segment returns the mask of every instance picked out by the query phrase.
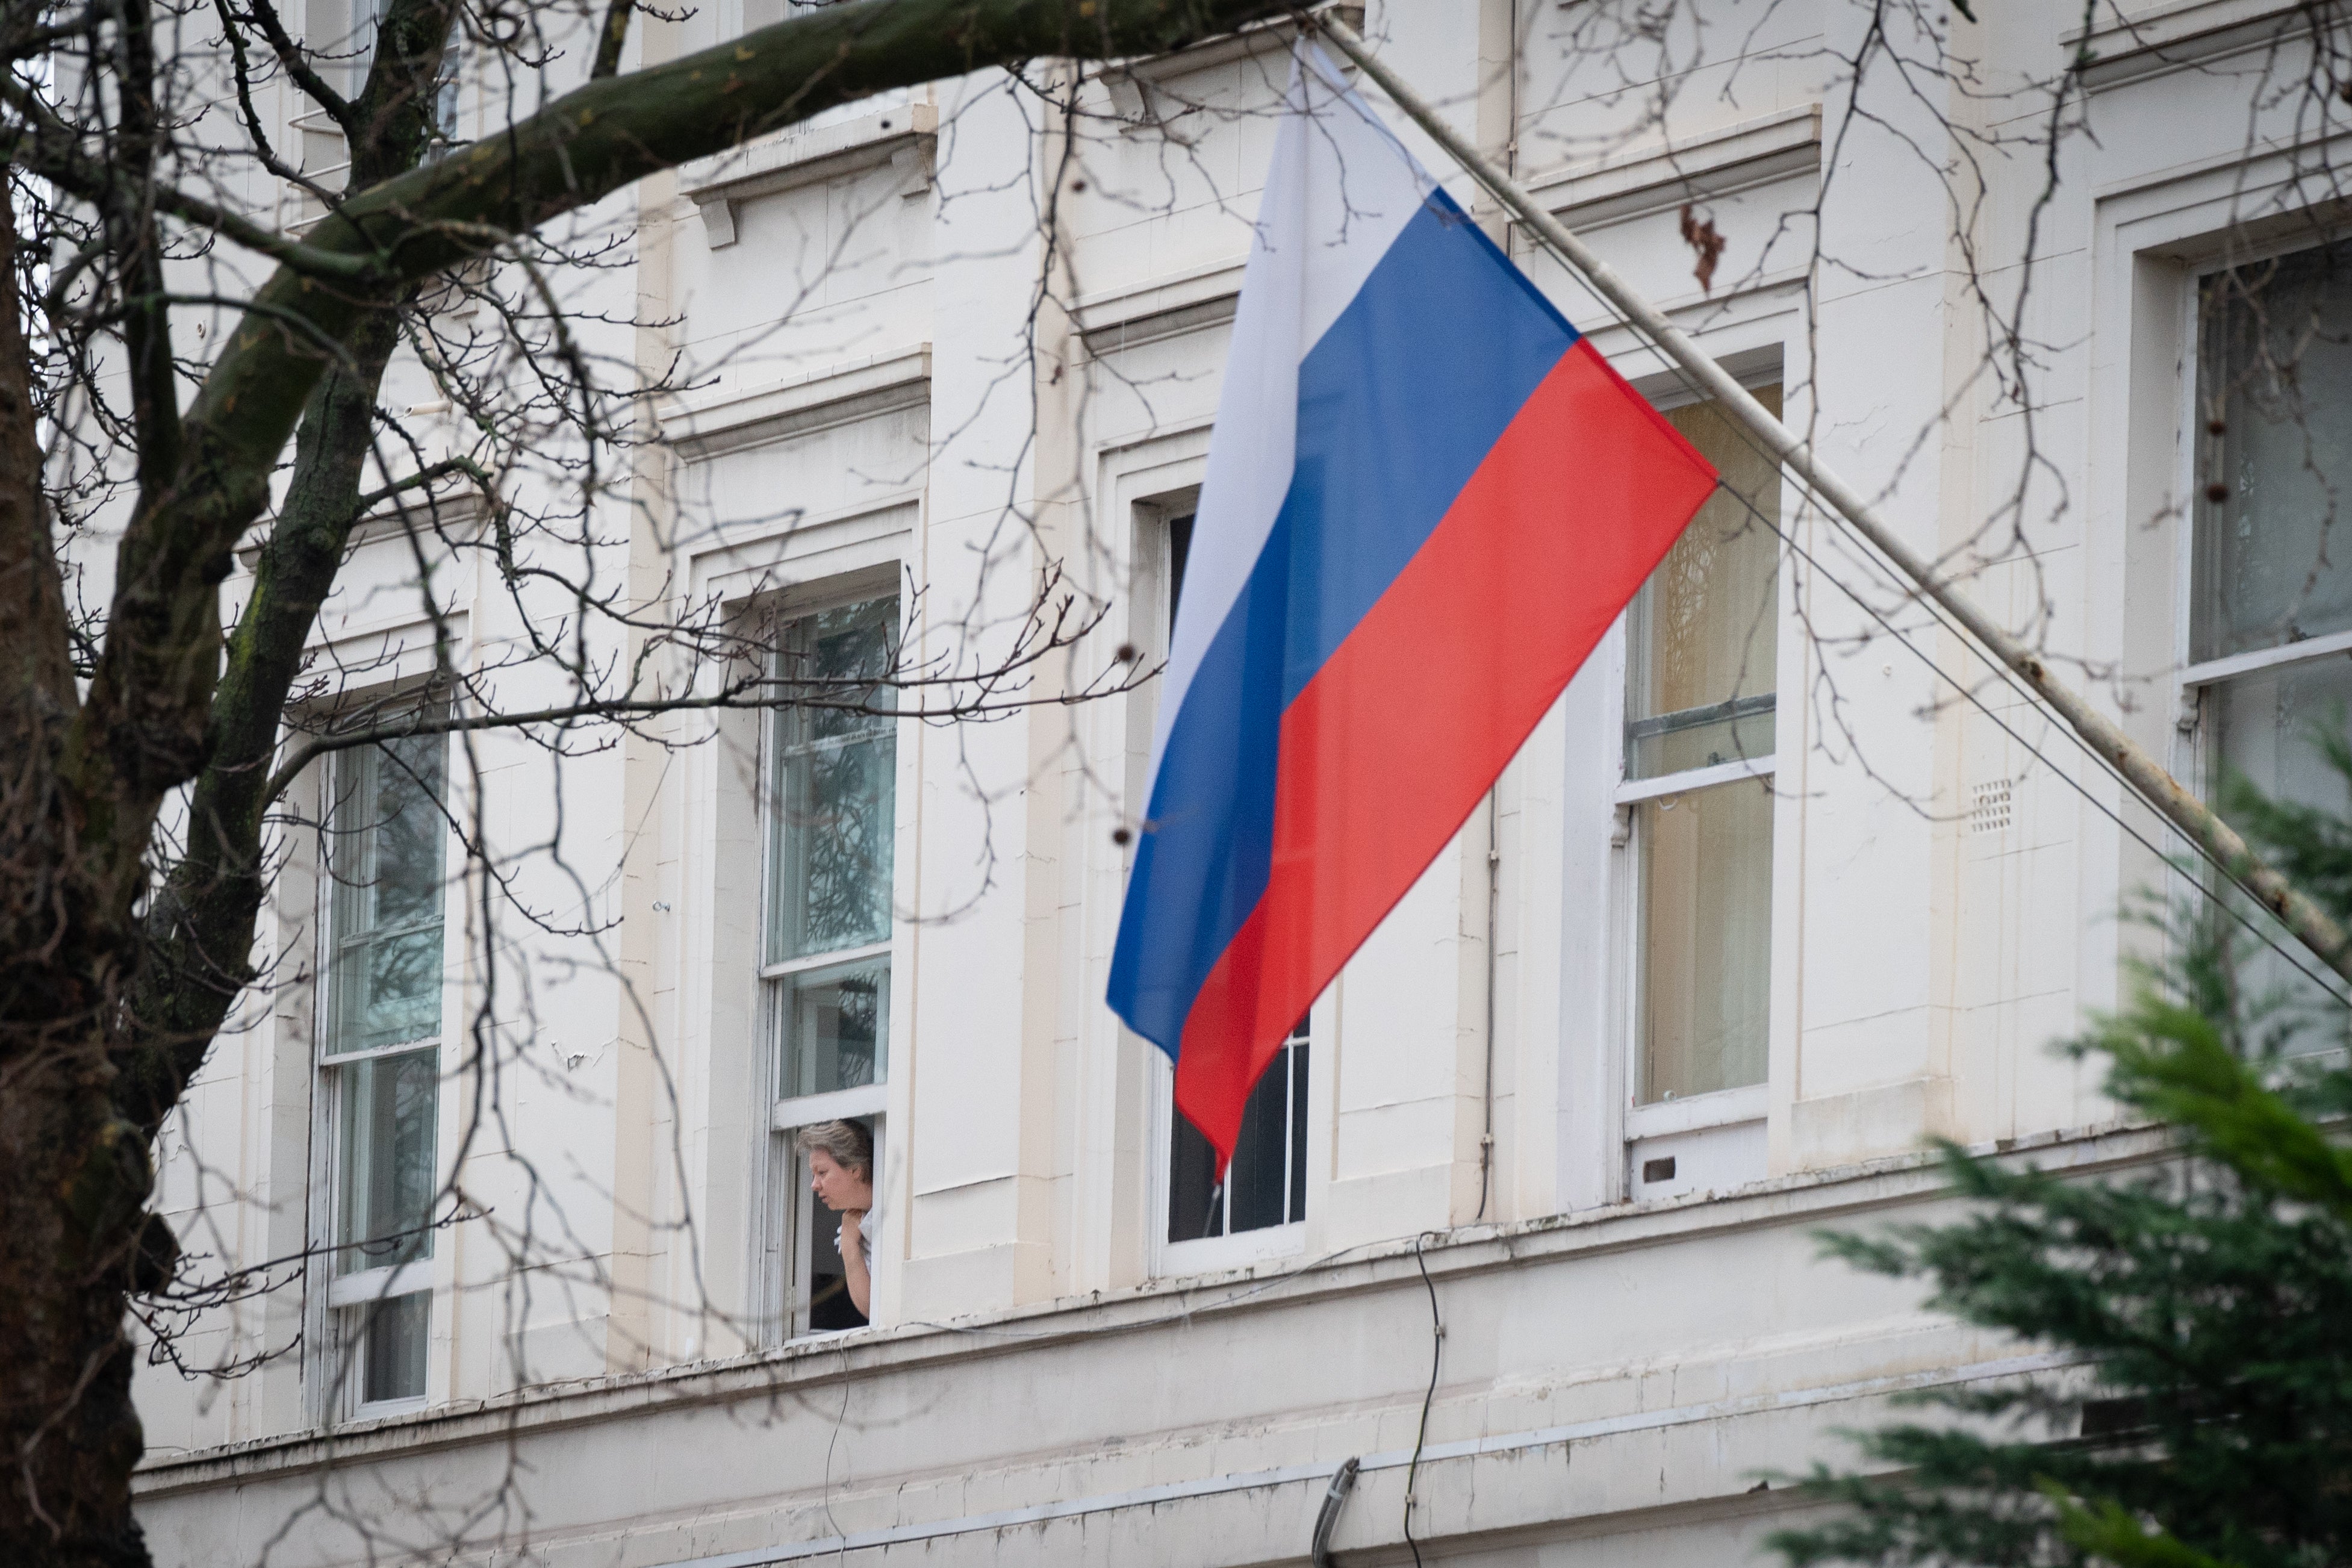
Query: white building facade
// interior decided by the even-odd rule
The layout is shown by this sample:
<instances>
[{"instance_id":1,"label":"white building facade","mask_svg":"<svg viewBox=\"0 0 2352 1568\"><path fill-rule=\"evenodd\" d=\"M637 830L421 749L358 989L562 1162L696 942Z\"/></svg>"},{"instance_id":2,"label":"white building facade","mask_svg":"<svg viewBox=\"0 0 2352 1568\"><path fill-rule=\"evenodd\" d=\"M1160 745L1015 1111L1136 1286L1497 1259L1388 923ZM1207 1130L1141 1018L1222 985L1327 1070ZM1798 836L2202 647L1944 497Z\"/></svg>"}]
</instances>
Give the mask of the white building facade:
<instances>
[{"instance_id":1,"label":"white building facade","mask_svg":"<svg viewBox=\"0 0 2352 1568\"><path fill-rule=\"evenodd\" d=\"M301 785L323 830L294 844L264 942L287 976L220 1045L173 1137L164 1182L182 1234L231 1262L314 1255L287 1289L223 1314L214 1342L282 1352L233 1380L149 1373L140 1510L160 1563L541 1562L562 1568L743 1568L772 1563L1304 1563L1335 1471L1360 1461L1328 1537L1342 1563L1733 1564L1802 1514L1785 1484L1907 1389L2017 1374L2046 1358L1925 1310L1912 1289L1820 1261L1814 1232L1944 1213L1926 1142L1941 1137L2097 1173L2157 1157L2053 1043L2125 995L2125 898L2162 875L2155 822L1923 610L1408 126L1403 136L1604 352L1725 473L1719 495L1439 859L1311 1011L1259 1090L1224 1186L1170 1109L1170 1068L1103 1003L1153 714L1153 683L1092 696L1165 650L1292 31L1283 26L1086 79L1051 64L877 100L636 188L603 344L654 379L684 363L607 547L641 604L765 626L780 673L844 682L1005 664L1042 583L1097 618L984 721L704 711L562 758L498 734L341 754ZM1649 32L1601 0L1387 0L1363 20L1381 54L1819 447L1993 612L2034 638L2186 779L2232 764L2290 794L2319 788L2304 728L2352 688L2352 565L2327 562L2331 455L2352 450L2352 295L2328 138L2294 92L2311 52L2300 7L2259 0L2062 7L1980 0L1975 24L1927 6L1883 47L1867 5L1693 0ZM365 542L320 629L321 655L418 680L442 654L490 668L519 644L488 566L465 561L420 596L411 550ZM847 1303L831 1216L811 1204L797 1131L847 1117L877 1137L871 1313ZM433 799L452 800L549 919L503 929ZM2295 420L2265 394L2263 300L2312 322ZM723 0L631 46L666 57L770 18ZM2058 115L2088 127L2045 161L2052 82L2087 50Z\"/></svg>"}]
</instances>

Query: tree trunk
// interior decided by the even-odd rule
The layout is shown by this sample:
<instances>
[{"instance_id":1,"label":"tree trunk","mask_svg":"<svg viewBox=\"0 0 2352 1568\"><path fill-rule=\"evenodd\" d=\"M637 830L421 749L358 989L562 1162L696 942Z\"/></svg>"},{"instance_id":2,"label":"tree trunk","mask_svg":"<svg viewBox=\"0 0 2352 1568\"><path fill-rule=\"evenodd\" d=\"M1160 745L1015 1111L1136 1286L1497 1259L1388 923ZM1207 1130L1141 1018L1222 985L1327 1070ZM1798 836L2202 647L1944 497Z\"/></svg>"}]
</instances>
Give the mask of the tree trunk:
<instances>
[{"instance_id":1,"label":"tree trunk","mask_svg":"<svg viewBox=\"0 0 2352 1568\"><path fill-rule=\"evenodd\" d=\"M134 1568L149 1560L130 1505L130 1478L143 1450L142 1430L130 1396L134 1352L122 1326L143 1205L150 1184L146 1138L111 1111L105 1047L94 1031L61 1029L39 1045L8 1051L5 1092L0 1094L0 1165L12 1178L0 1184L0 1341L7 1349L0 1424L11 1470L0 1513L0 1562L47 1568ZM89 1016L81 995L58 995L58 1013Z\"/></svg>"},{"instance_id":2,"label":"tree trunk","mask_svg":"<svg viewBox=\"0 0 2352 1568\"><path fill-rule=\"evenodd\" d=\"M81 852L89 822L57 774L62 738L76 709L70 636L40 479L30 367L15 266L6 265L0 308L0 1563L118 1567L148 1561L129 1502L130 1476L142 1450L142 1431L129 1397L133 1352L122 1330L131 1266L149 1184L147 1137L115 1113L106 1031L130 898ZM13 258L18 243L12 204L0 201L0 258Z\"/></svg>"},{"instance_id":3,"label":"tree trunk","mask_svg":"<svg viewBox=\"0 0 2352 1568\"><path fill-rule=\"evenodd\" d=\"M0 1180L0 1342L11 1350L0 1426L10 1472L0 1484L0 1563L59 1568L142 1568L150 1559L131 1507L130 1479L144 1445L130 1387L137 1352L125 1329L130 1294L164 1283L177 1253L168 1225L145 1210L153 1185L149 1150L250 973L247 960L265 895L262 826L268 766L308 637L355 524L381 379L400 339L394 307L361 318L341 361L313 390L299 431L292 479L210 703L185 850L137 925L116 868L130 858L146 882L143 844L74 855L89 816L54 773L58 741L75 701L61 592L40 494L20 308L0 312L0 534L28 566L10 594L55 621L54 636L23 637L24 649L56 649L55 668L18 672L11 721L35 764L3 803L12 869L51 859L42 874L8 886L67 892L11 904L10 956L23 955L0 1023L0 1171L18 1179ZM445 0L398 0L381 23L387 37L360 104L366 140L353 151L353 178L370 184L415 167L428 144L430 92L449 26ZM37 539L16 525L17 512L36 519Z\"/></svg>"}]
</instances>

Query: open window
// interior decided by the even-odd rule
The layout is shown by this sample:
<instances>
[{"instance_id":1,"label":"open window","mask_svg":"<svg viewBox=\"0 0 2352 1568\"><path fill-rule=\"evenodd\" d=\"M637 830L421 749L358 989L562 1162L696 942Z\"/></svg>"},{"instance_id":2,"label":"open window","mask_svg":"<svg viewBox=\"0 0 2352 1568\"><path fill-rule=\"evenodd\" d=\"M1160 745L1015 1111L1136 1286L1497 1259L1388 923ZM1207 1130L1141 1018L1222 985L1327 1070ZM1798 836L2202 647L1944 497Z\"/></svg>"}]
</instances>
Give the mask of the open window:
<instances>
[{"instance_id":1,"label":"open window","mask_svg":"<svg viewBox=\"0 0 2352 1568\"><path fill-rule=\"evenodd\" d=\"M2346 784L2326 760L2322 734L2345 735L2352 710L2352 241L2311 247L2209 274L2200 281L2189 602L2183 654L2183 721L2195 730L2197 763L2208 798L2218 799L2226 780L2240 777L2275 798L2342 811ZM2259 989L2308 985L2282 958L2263 953L2248 976Z\"/></svg>"},{"instance_id":2,"label":"open window","mask_svg":"<svg viewBox=\"0 0 2352 1568\"><path fill-rule=\"evenodd\" d=\"M888 1059L897 722L889 681L898 652L898 599L883 595L800 615L783 623L775 656L777 677L795 700L777 711L770 731L766 798L767 857L762 982L773 1071L771 1266L782 1290L782 1330L792 1336L863 1326L868 1319L851 1302L835 1237L838 1220L813 1200L807 1163L793 1142L800 1130L823 1121L858 1120L874 1134L877 1192Z\"/></svg>"}]
</instances>

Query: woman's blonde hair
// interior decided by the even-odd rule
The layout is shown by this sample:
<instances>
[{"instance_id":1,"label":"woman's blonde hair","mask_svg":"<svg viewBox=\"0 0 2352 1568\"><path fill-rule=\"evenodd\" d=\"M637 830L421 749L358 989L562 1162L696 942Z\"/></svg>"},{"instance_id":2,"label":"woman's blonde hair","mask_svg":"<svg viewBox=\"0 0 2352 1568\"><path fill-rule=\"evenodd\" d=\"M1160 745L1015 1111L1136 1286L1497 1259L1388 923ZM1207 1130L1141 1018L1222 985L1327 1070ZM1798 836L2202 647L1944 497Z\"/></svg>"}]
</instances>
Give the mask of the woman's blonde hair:
<instances>
[{"instance_id":1,"label":"woman's blonde hair","mask_svg":"<svg viewBox=\"0 0 2352 1568\"><path fill-rule=\"evenodd\" d=\"M868 1182L872 1181L873 1140L871 1131L860 1121L842 1120L814 1124L799 1131L795 1147L803 1154L823 1151L835 1164L855 1173Z\"/></svg>"}]
</instances>

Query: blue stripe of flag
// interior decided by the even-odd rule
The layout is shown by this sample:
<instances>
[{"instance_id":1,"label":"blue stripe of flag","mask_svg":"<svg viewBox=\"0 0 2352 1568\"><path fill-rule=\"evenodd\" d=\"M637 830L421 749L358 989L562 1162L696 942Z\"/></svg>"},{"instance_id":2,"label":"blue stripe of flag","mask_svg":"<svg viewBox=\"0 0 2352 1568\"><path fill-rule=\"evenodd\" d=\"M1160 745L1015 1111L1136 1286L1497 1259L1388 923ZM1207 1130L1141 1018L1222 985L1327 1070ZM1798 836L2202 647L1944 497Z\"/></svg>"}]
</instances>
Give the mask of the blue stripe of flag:
<instances>
[{"instance_id":1,"label":"blue stripe of flag","mask_svg":"<svg viewBox=\"0 0 2352 1568\"><path fill-rule=\"evenodd\" d=\"M1205 653L1163 746L1113 960L1109 1000L1136 1029L1175 1057L1193 997L1268 885L1281 716L1425 542L1521 406L1577 339L1577 332L1441 190L1402 229L1351 302L1301 363L1296 466L1290 490L1252 575ZM1157 919L1135 918L1147 904Z\"/></svg>"}]
</instances>

